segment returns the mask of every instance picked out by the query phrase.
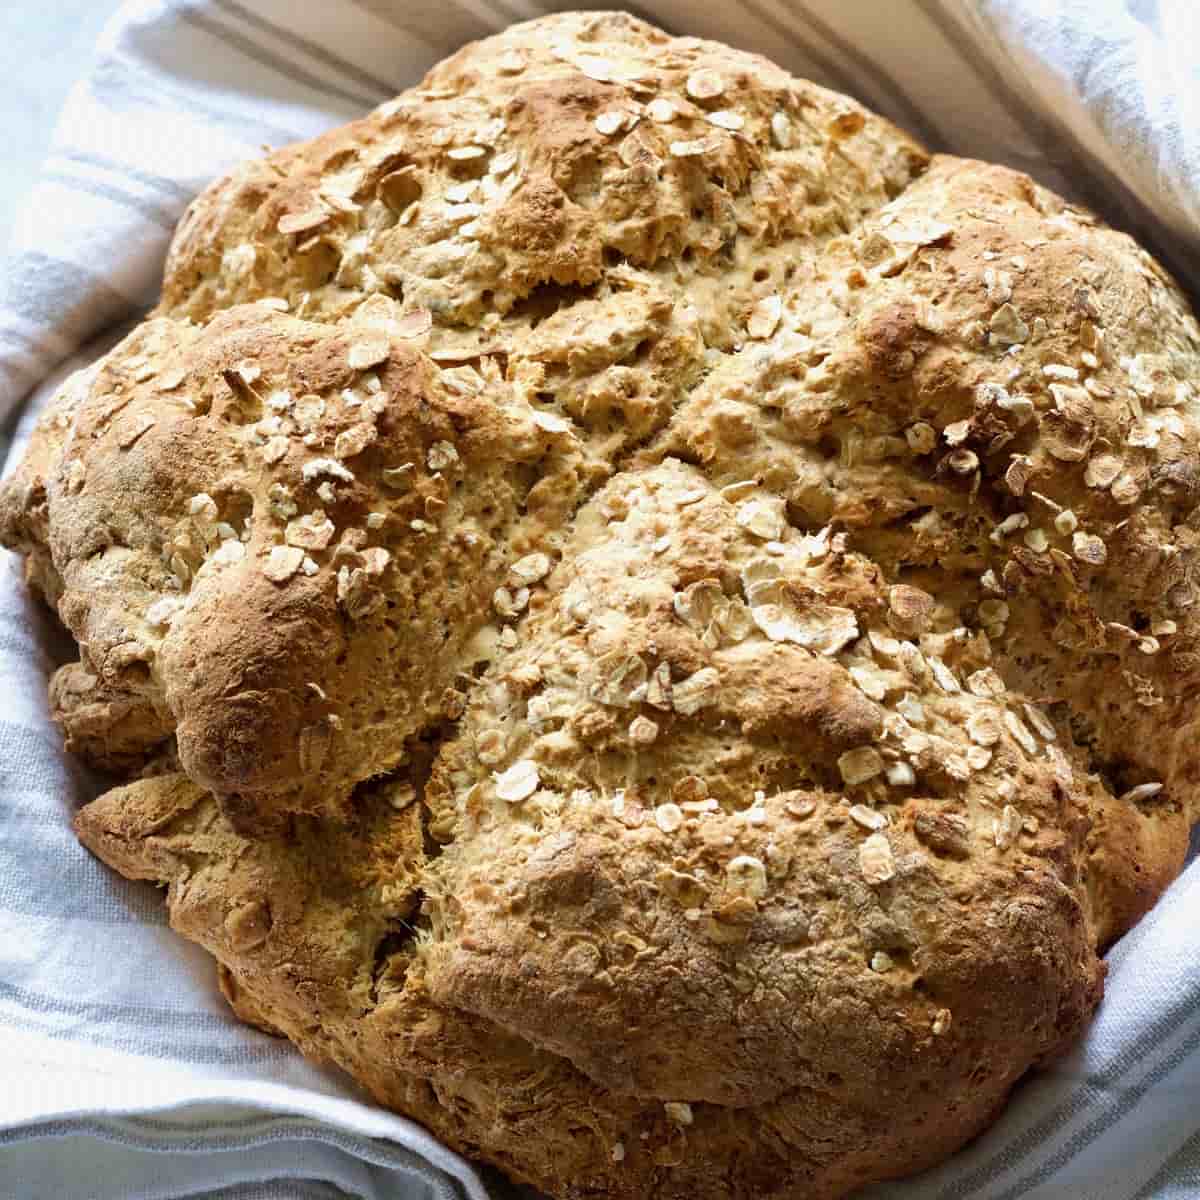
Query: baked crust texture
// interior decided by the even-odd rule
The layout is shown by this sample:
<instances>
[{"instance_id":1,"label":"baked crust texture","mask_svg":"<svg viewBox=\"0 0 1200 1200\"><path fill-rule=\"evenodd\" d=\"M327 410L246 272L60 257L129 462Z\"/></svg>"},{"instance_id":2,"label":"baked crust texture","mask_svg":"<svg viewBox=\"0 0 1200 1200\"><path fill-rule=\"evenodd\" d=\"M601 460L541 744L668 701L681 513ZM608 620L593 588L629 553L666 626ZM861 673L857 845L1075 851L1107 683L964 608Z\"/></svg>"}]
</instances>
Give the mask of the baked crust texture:
<instances>
[{"instance_id":1,"label":"baked crust texture","mask_svg":"<svg viewBox=\"0 0 1200 1200\"><path fill-rule=\"evenodd\" d=\"M1179 288L1136 243L1007 168L936 156L861 106L724 45L667 35L622 13L549 16L465 48L366 119L237 169L194 201L175 234L158 309L102 361L65 384L0 498L0 533L80 646L50 685L69 749L126 780L77 814L82 842L123 875L165 883L172 926L211 951L235 1013L353 1074L379 1102L422 1121L450 1144L558 1197L693 1200L833 1198L940 1161L989 1123L1021 1076L1073 1045L1101 998L1104 948L1146 911L1183 864L1197 783L1199 331Z\"/></svg>"}]
</instances>

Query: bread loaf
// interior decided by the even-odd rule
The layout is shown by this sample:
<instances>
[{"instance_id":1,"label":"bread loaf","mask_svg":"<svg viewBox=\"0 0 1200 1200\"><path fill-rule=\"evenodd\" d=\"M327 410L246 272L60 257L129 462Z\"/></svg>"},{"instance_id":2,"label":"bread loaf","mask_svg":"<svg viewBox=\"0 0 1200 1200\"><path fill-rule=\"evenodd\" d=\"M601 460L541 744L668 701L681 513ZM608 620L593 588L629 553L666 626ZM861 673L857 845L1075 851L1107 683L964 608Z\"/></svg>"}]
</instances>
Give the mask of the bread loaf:
<instances>
[{"instance_id":1,"label":"bread loaf","mask_svg":"<svg viewBox=\"0 0 1200 1200\"><path fill-rule=\"evenodd\" d=\"M172 926L216 957L221 987L238 1016L348 1070L384 1104L552 1196L621 1200L830 1200L940 1161L989 1124L1020 1077L1073 1045L1102 997L1103 949L1145 912L1181 867L1198 794L1199 330L1176 284L1133 241L1009 169L938 155L855 103L727 46L667 35L626 15L549 16L467 47L361 121L239 168L197 198L175 233L158 309L102 361L65 384L0 498L0 533L78 642L80 659L54 675L51 698L70 750L126 781L78 812L79 838L122 875L165 883Z\"/></svg>"}]
</instances>

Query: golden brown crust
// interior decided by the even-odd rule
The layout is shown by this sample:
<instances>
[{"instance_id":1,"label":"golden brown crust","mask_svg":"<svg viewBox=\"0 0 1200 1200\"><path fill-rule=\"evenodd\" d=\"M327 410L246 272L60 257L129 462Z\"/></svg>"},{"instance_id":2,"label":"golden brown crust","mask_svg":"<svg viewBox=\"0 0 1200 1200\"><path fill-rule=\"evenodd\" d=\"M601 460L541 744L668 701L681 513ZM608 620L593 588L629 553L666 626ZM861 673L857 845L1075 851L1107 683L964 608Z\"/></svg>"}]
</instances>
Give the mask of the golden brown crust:
<instances>
[{"instance_id":1,"label":"golden brown crust","mask_svg":"<svg viewBox=\"0 0 1200 1200\"><path fill-rule=\"evenodd\" d=\"M133 780L82 809L75 823L83 843L125 875L166 882L172 925L214 953L223 992L239 1016L353 1072L382 1103L419 1118L451 1144L563 1198L832 1197L939 1161L986 1125L1022 1074L1071 1046L1101 998L1104 948L1141 916L1180 868L1196 810L1198 330L1177 288L1136 245L1008 169L925 154L886 122L757 58L609 14L561 14L468 47L365 120L238 170L199 197L177 231L158 312L95 368L66 385L0 500L0 530L80 643L80 660L56 675L51 696L72 750Z\"/></svg>"}]
</instances>

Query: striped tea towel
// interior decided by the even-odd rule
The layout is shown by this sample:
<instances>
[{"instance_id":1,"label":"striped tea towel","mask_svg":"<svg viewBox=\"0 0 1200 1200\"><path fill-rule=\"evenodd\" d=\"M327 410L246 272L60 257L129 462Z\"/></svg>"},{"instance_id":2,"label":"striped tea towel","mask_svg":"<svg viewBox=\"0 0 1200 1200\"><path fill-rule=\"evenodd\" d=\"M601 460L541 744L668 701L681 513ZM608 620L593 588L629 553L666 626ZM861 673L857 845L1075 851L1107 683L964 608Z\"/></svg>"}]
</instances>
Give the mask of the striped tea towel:
<instances>
[{"instance_id":1,"label":"striped tea towel","mask_svg":"<svg viewBox=\"0 0 1200 1200\"><path fill-rule=\"evenodd\" d=\"M474 1171L413 1124L369 1105L346 1079L307 1064L287 1045L236 1024L218 994L208 957L166 929L161 898L151 887L118 879L82 851L68 830L69 812L97 786L62 753L43 698L46 669L66 651L52 623L21 588L16 560L0 558L0 1196L25 1200L325 1197L496 1198L509 1190L495 1177ZM559 6L550 0L139 0L122 9L103 38L93 69L74 91L0 277L0 418L25 405L16 447L61 370L102 350L94 341L153 301L171 228L189 198L220 171L270 145L310 136L386 100L463 42ZM768 54L797 72L854 94L940 147L1008 162L1089 203L1151 243L1192 286L1200 277L1200 7L1191 0L720 0L644 0L638 11L673 30L720 38ZM1200 956L1190 915L1200 903L1200 868L1192 867L1146 920L1111 953L1108 995L1088 1039L1072 1057L1024 1085L998 1125L939 1171L869 1193L884 1200L1124 1200L1200 1196Z\"/></svg>"}]
</instances>

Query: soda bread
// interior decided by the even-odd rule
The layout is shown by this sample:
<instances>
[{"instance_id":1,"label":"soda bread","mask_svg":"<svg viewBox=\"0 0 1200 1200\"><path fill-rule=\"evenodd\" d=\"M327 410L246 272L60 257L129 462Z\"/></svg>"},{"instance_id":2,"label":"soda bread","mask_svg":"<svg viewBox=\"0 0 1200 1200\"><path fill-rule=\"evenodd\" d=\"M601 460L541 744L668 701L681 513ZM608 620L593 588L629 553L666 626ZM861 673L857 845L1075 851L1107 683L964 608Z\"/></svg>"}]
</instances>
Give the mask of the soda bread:
<instances>
[{"instance_id":1,"label":"soda bread","mask_svg":"<svg viewBox=\"0 0 1200 1200\"><path fill-rule=\"evenodd\" d=\"M77 814L78 836L120 873L165 884L172 926L211 951L235 1012L353 1074L381 1102L424 1123L448 1143L560 1198L821 1200L938 1162L989 1123L1020 1076L1073 1044L1101 998L1104 948L1144 913L1182 865L1198 790L1199 330L1177 286L1133 241L1008 169L928 154L888 122L759 58L610 13L549 16L466 48L365 120L239 168L198 197L176 231L158 310L107 357L65 384L0 498L0 532L80 645L50 687L69 748L125 781Z\"/></svg>"}]
</instances>

